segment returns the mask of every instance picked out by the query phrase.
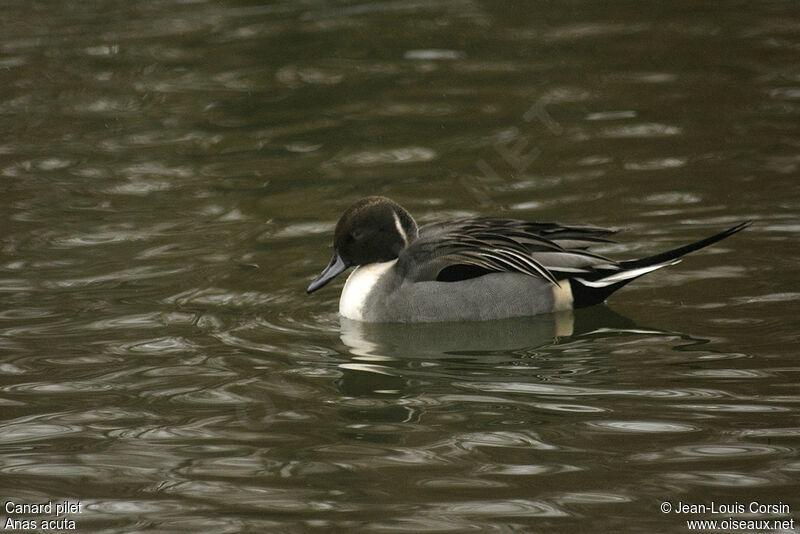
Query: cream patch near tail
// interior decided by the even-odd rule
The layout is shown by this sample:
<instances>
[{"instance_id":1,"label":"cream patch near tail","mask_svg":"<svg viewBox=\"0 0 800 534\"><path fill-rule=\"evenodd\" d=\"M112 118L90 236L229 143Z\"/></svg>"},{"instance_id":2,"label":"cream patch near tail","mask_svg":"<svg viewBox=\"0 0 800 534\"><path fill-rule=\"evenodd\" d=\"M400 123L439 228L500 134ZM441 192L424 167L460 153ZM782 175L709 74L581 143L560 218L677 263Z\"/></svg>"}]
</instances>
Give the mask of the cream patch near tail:
<instances>
[{"instance_id":1,"label":"cream patch near tail","mask_svg":"<svg viewBox=\"0 0 800 534\"><path fill-rule=\"evenodd\" d=\"M570 283L568 280L562 280L557 284L553 284L552 288L553 294L553 311L561 311L573 309L573 304L574 300Z\"/></svg>"}]
</instances>

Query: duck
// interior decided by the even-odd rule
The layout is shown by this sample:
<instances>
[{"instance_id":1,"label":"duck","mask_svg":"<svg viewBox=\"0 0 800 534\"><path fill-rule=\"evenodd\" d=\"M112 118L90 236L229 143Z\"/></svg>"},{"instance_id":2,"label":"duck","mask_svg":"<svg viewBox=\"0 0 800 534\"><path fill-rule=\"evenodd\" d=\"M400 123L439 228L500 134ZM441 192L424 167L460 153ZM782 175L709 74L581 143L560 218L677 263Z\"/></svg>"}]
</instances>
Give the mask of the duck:
<instances>
[{"instance_id":1,"label":"duck","mask_svg":"<svg viewBox=\"0 0 800 534\"><path fill-rule=\"evenodd\" d=\"M568 225L552 222L536 222L489 216L465 217L418 226L411 214L397 202L382 196L369 196L358 200L347 208L335 226L333 239L334 253L329 263L307 288L307 294L316 292L351 267L355 268L344 283L339 302L339 315L350 320L378 323L452 322L481 321L530 316L575 309L602 303L614 292L641 276L679 262L684 255L711 245L750 226L751 221L746 221L704 239L644 258L618 261L590 251L591 246L613 243L612 237L618 230L586 225Z\"/></svg>"}]
</instances>

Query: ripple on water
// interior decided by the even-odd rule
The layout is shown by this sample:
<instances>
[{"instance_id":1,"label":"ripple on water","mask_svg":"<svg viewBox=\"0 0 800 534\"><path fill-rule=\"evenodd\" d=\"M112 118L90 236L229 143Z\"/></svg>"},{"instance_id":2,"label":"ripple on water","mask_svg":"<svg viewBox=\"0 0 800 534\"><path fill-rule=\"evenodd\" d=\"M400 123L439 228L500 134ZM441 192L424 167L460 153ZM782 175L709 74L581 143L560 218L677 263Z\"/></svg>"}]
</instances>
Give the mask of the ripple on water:
<instances>
[{"instance_id":1,"label":"ripple on water","mask_svg":"<svg viewBox=\"0 0 800 534\"><path fill-rule=\"evenodd\" d=\"M331 67L313 66L287 65L278 69L275 75L277 80L288 87L295 88L305 85L335 85L341 83L345 77L345 73L340 69Z\"/></svg>"},{"instance_id":2,"label":"ripple on water","mask_svg":"<svg viewBox=\"0 0 800 534\"><path fill-rule=\"evenodd\" d=\"M414 50L409 50L404 53L404 58L414 60L454 60L466 58L466 54L463 51L446 49L416 49Z\"/></svg>"},{"instance_id":3,"label":"ripple on water","mask_svg":"<svg viewBox=\"0 0 800 534\"><path fill-rule=\"evenodd\" d=\"M162 337L143 340L129 343L109 343L106 347L106 352L113 354L125 355L158 354L164 355L171 354L196 353L198 349L197 345L184 337L178 336L166 336Z\"/></svg>"},{"instance_id":4,"label":"ripple on water","mask_svg":"<svg viewBox=\"0 0 800 534\"><path fill-rule=\"evenodd\" d=\"M676 191L677 192L656 193L648 195L639 202L646 204L659 205L672 205L683 206L687 204L694 204L702 201L702 197L695 193Z\"/></svg>"},{"instance_id":5,"label":"ripple on water","mask_svg":"<svg viewBox=\"0 0 800 534\"><path fill-rule=\"evenodd\" d=\"M794 449L762 444L736 443L714 445L710 444L679 446L659 452L637 454L632 456L631 460L649 462L657 461L714 460L724 460L741 459L773 455L780 455L795 454Z\"/></svg>"},{"instance_id":6,"label":"ripple on water","mask_svg":"<svg viewBox=\"0 0 800 534\"><path fill-rule=\"evenodd\" d=\"M538 436L533 432L523 432L497 431L495 432L480 432L460 434L454 437L453 439L457 446L466 450L471 450L482 447L491 447L520 448L542 450L552 450L558 447L541 441Z\"/></svg>"},{"instance_id":7,"label":"ripple on water","mask_svg":"<svg viewBox=\"0 0 800 534\"><path fill-rule=\"evenodd\" d=\"M783 412L790 411L789 407L758 404L730 404L709 403L705 404L673 404L672 407L700 412L758 413L762 412L767 413Z\"/></svg>"},{"instance_id":8,"label":"ripple on water","mask_svg":"<svg viewBox=\"0 0 800 534\"><path fill-rule=\"evenodd\" d=\"M209 405L213 406L228 405L234 405L236 406L249 403L250 399L247 397L233 393L224 389L204 389L200 390L176 394L171 400L175 402L179 402L194 405Z\"/></svg>"},{"instance_id":9,"label":"ripple on water","mask_svg":"<svg viewBox=\"0 0 800 534\"><path fill-rule=\"evenodd\" d=\"M591 427L611 432L628 433L667 433L690 432L700 430L696 426L685 424L671 422L653 421L593 421L585 423Z\"/></svg>"},{"instance_id":10,"label":"ripple on water","mask_svg":"<svg viewBox=\"0 0 800 534\"><path fill-rule=\"evenodd\" d=\"M246 478L263 475L267 470L274 469L275 466L270 466L259 453L244 457L239 456L233 457L229 456L225 457L203 458L193 460L190 464L177 470L179 473L193 477L206 477L223 476L227 478L238 477Z\"/></svg>"},{"instance_id":11,"label":"ripple on water","mask_svg":"<svg viewBox=\"0 0 800 534\"><path fill-rule=\"evenodd\" d=\"M166 483L160 486L160 491L169 494L180 495L193 499L201 499L205 501L218 502L228 505L232 502L236 502L238 507L249 508L263 512L282 513L309 513L336 510L341 512L347 509L356 510L359 506L340 503L335 504L327 500L328 492L310 489L285 489L221 481L201 480Z\"/></svg>"},{"instance_id":12,"label":"ripple on water","mask_svg":"<svg viewBox=\"0 0 800 534\"><path fill-rule=\"evenodd\" d=\"M42 359L49 364L60 366L97 366L104 365L109 366L119 362L119 358L106 354L86 354L75 356L59 355Z\"/></svg>"},{"instance_id":13,"label":"ripple on water","mask_svg":"<svg viewBox=\"0 0 800 534\"><path fill-rule=\"evenodd\" d=\"M5 278L0 280L0 292L5 293L15 293L34 290L36 287L30 280L21 278Z\"/></svg>"},{"instance_id":14,"label":"ripple on water","mask_svg":"<svg viewBox=\"0 0 800 534\"><path fill-rule=\"evenodd\" d=\"M459 515L471 517L486 516L509 517L563 517L570 516L567 512L552 504L542 501L520 499L498 500L485 499L478 501L471 501L435 505L436 513L443 515Z\"/></svg>"},{"instance_id":15,"label":"ripple on water","mask_svg":"<svg viewBox=\"0 0 800 534\"><path fill-rule=\"evenodd\" d=\"M6 444L56 439L71 435L75 435L85 432L85 428L78 425L73 425L33 422L11 422L11 423L0 425L0 443Z\"/></svg>"},{"instance_id":16,"label":"ripple on water","mask_svg":"<svg viewBox=\"0 0 800 534\"><path fill-rule=\"evenodd\" d=\"M278 229L267 236L278 239L281 238L295 238L322 234L326 235L333 232L334 224L330 222L308 222L302 223L290 224Z\"/></svg>"},{"instance_id":17,"label":"ripple on water","mask_svg":"<svg viewBox=\"0 0 800 534\"><path fill-rule=\"evenodd\" d=\"M222 308L241 307L249 308L264 307L269 304L276 304L288 303L292 297L288 294L276 293L266 293L255 291L235 291L228 289L213 287L191 289L165 298L163 302L169 304L177 304L181 306L191 306L195 305L208 306L214 306Z\"/></svg>"},{"instance_id":18,"label":"ripple on water","mask_svg":"<svg viewBox=\"0 0 800 534\"><path fill-rule=\"evenodd\" d=\"M385 517L380 521L369 523L365 526L364 532L389 532L406 533L410 532L419 533L478 532L487 532L486 526L471 521L452 517L440 517L425 509L415 509L413 515L407 514L399 514L395 517Z\"/></svg>"},{"instance_id":19,"label":"ripple on water","mask_svg":"<svg viewBox=\"0 0 800 534\"><path fill-rule=\"evenodd\" d=\"M600 413L607 412L608 409L596 406L585 405L569 403L535 403L532 405L539 409L558 412L577 413Z\"/></svg>"},{"instance_id":20,"label":"ripple on water","mask_svg":"<svg viewBox=\"0 0 800 534\"><path fill-rule=\"evenodd\" d=\"M147 240L166 235L174 228L174 223L159 223L148 227L143 225L135 227L128 224L108 224L99 226L91 232L72 234L59 237L54 237L51 241L52 247L69 249L77 247L83 247L104 246L119 243Z\"/></svg>"},{"instance_id":21,"label":"ripple on water","mask_svg":"<svg viewBox=\"0 0 800 534\"><path fill-rule=\"evenodd\" d=\"M165 313L159 312L149 312L151 313L132 314L94 321L84 326L84 328L89 330L140 329L146 329L163 327L168 325L175 326L181 325L186 326L190 326L194 324L198 316L194 313L174 312Z\"/></svg>"},{"instance_id":22,"label":"ripple on water","mask_svg":"<svg viewBox=\"0 0 800 534\"><path fill-rule=\"evenodd\" d=\"M9 320L11 321L39 319L61 315L62 314L53 309L46 308L26 307L16 307L18 308L9 309L0 311L0 320Z\"/></svg>"},{"instance_id":23,"label":"ripple on water","mask_svg":"<svg viewBox=\"0 0 800 534\"><path fill-rule=\"evenodd\" d=\"M312 315L301 320L295 317L296 309L278 311L275 317L259 317L237 327L232 331L215 334L219 339L233 345L259 347L263 347L262 351L274 346L267 344L262 344L257 340L262 339L276 340L274 333L304 337L311 332L317 332L330 331L327 322L318 322L316 317ZM294 340L293 350L297 351L301 346Z\"/></svg>"},{"instance_id":24,"label":"ripple on water","mask_svg":"<svg viewBox=\"0 0 800 534\"><path fill-rule=\"evenodd\" d=\"M658 158L632 162L628 162L624 164L624 168L628 170L641 171L660 170L665 169L676 168L685 166L687 162L685 158L671 157L673 158Z\"/></svg>"},{"instance_id":25,"label":"ripple on water","mask_svg":"<svg viewBox=\"0 0 800 534\"><path fill-rule=\"evenodd\" d=\"M117 284L121 282L144 280L175 275L186 272L191 269L187 267L161 268L156 266L142 266L117 271L100 275L94 275L90 276L47 281L42 284L46 287L60 289L81 289L91 285L110 283Z\"/></svg>"},{"instance_id":26,"label":"ripple on water","mask_svg":"<svg viewBox=\"0 0 800 534\"><path fill-rule=\"evenodd\" d=\"M122 501L106 500L81 501L86 505L86 509L92 510L94 518L104 515L111 517L117 517L127 515L131 515L139 517L146 515L152 515L176 513L184 513L187 511L196 510L203 507L200 505L194 505L185 501L180 501L165 499L157 501L151 500L126 500Z\"/></svg>"},{"instance_id":27,"label":"ripple on water","mask_svg":"<svg viewBox=\"0 0 800 534\"><path fill-rule=\"evenodd\" d=\"M690 485L722 487L749 487L766 485L775 482L767 477L735 472L724 472L694 471L692 472L668 473L662 475L663 478Z\"/></svg>"},{"instance_id":28,"label":"ripple on water","mask_svg":"<svg viewBox=\"0 0 800 534\"><path fill-rule=\"evenodd\" d=\"M363 469L375 469L420 466L430 467L452 465L451 456L459 457L464 455L462 451L455 449L450 442L437 442L426 448L399 448L371 446L364 444L353 445L347 444L325 445L314 448L320 457L352 471L357 471Z\"/></svg>"},{"instance_id":29,"label":"ripple on water","mask_svg":"<svg viewBox=\"0 0 800 534\"><path fill-rule=\"evenodd\" d=\"M771 373L766 371L754 369L700 369L686 372L684 376L691 376L717 378L761 378L775 376Z\"/></svg>"},{"instance_id":30,"label":"ripple on water","mask_svg":"<svg viewBox=\"0 0 800 534\"><path fill-rule=\"evenodd\" d=\"M249 518L245 520L238 517L227 517L223 518L209 517L208 513L196 513L191 517L187 517L187 513L177 517L170 517L163 515L148 520L148 530L164 532L213 532L217 534L235 534L243 532L274 532L285 528L285 523L274 520L259 519ZM141 522L141 517L137 517L134 523L138 526ZM203 511L210 507L206 505L198 510ZM186 512L190 513L194 510L187 507Z\"/></svg>"},{"instance_id":31,"label":"ripple on water","mask_svg":"<svg viewBox=\"0 0 800 534\"><path fill-rule=\"evenodd\" d=\"M574 492L572 493L566 493L559 496L555 499L559 504L608 504L633 502L635 498L625 495L612 493L590 492Z\"/></svg>"},{"instance_id":32,"label":"ripple on water","mask_svg":"<svg viewBox=\"0 0 800 534\"><path fill-rule=\"evenodd\" d=\"M641 123L643 124L623 125L605 128L600 132L599 137L610 138L646 138L679 135L683 130L677 126L668 125L656 123Z\"/></svg>"},{"instance_id":33,"label":"ripple on water","mask_svg":"<svg viewBox=\"0 0 800 534\"><path fill-rule=\"evenodd\" d=\"M509 487L507 483L471 477L454 477L427 478L416 482L417 487L428 488L470 489L488 489Z\"/></svg>"},{"instance_id":34,"label":"ripple on water","mask_svg":"<svg viewBox=\"0 0 800 534\"><path fill-rule=\"evenodd\" d=\"M120 473L113 469L109 469L94 465L83 465L72 462L54 462L40 459L40 461L23 465L16 465L0 468L0 471L10 475L21 475L52 478L58 477L100 480L111 480L120 475Z\"/></svg>"},{"instance_id":35,"label":"ripple on water","mask_svg":"<svg viewBox=\"0 0 800 534\"><path fill-rule=\"evenodd\" d=\"M45 395L64 394L70 393L78 394L104 392L113 390L116 385L96 380L72 380L63 382L41 381L14 384L1 387L0 391L11 393L29 393Z\"/></svg>"},{"instance_id":36,"label":"ripple on water","mask_svg":"<svg viewBox=\"0 0 800 534\"><path fill-rule=\"evenodd\" d=\"M10 338L21 339L40 339L48 337L63 337L67 332L73 333L76 328L75 321L70 317L65 318L59 318L45 323L11 327L0 330L0 335Z\"/></svg>"},{"instance_id":37,"label":"ripple on water","mask_svg":"<svg viewBox=\"0 0 800 534\"><path fill-rule=\"evenodd\" d=\"M183 425L151 425L129 426L122 429L111 430L107 433L109 437L131 440L143 441L170 442L185 444L187 440L211 440L219 436L215 430L204 428L205 425L218 424L225 418L217 417L211 421L207 420L197 421Z\"/></svg>"},{"instance_id":38,"label":"ripple on water","mask_svg":"<svg viewBox=\"0 0 800 534\"><path fill-rule=\"evenodd\" d=\"M189 362L184 365L178 365L164 366L160 365L138 370L138 374L144 377L196 377L201 376L205 377L214 376L232 376L233 372L227 372L220 370L212 370L208 369L198 370L197 365L193 365Z\"/></svg>"},{"instance_id":39,"label":"ripple on water","mask_svg":"<svg viewBox=\"0 0 800 534\"><path fill-rule=\"evenodd\" d=\"M610 389L561 385L544 383L512 382L478 382L454 381L453 385L468 389L488 392L516 394L527 394L541 396L562 396L566 397L597 396L643 397L648 398L686 398L693 399L724 398L730 396L725 392L718 390L698 388L672 389Z\"/></svg>"},{"instance_id":40,"label":"ripple on water","mask_svg":"<svg viewBox=\"0 0 800 534\"><path fill-rule=\"evenodd\" d=\"M580 471L584 468L573 465L563 464L482 464L475 472L482 474L505 476L526 476L545 475Z\"/></svg>"},{"instance_id":41,"label":"ripple on water","mask_svg":"<svg viewBox=\"0 0 800 534\"><path fill-rule=\"evenodd\" d=\"M741 431L740 435L748 437L763 437L770 438L783 437L796 438L800 437L800 427L788 427L784 428L773 428L749 429Z\"/></svg>"},{"instance_id":42,"label":"ripple on water","mask_svg":"<svg viewBox=\"0 0 800 534\"><path fill-rule=\"evenodd\" d=\"M773 293L755 296L745 297L740 297L735 299L736 302L740 302L745 304L756 303L767 303L765 304L780 302L791 302L800 300L800 292L782 292L778 293ZM800 232L800 227L796 231Z\"/></svg>"},{"instance_id":43,"label":"ripple on water","mask_svg":"<svg viewBox=\"0 0 800 534\"><path fill-rule=\"evenodd\" d=\"M433 150L428 148L411 146L391 149L358 152L353 154L343 156L339 159L343 164L354 166L368 166L392 164L414 163L435 160L438 154Z\"/></svg>"}]
</instances>

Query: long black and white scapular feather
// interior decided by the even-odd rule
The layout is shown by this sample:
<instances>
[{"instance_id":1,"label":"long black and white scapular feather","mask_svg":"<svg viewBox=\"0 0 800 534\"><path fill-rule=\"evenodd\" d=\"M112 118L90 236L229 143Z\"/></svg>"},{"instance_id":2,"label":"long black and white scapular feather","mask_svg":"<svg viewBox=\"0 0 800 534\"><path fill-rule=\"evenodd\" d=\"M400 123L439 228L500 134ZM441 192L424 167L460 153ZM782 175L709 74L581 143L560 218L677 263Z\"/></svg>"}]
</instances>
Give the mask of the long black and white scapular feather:
<instances>
[{"instance_id":1,"label":"long black and white scapular feather","mask_svg":"<svg viewBox=\"0 0 800 534\"><path fill-rule=\"evenodd\" d=\"M678 262L681 256L719 241L749 226L750 222L742 223L702 240L645 258L625 261L616 261L588 251L592 245L614 242L609 238L617 231L593 226L566 226L555 223L539 223L489 217L478 217L430 224L419 228L419 236L410 243L407 258L424 258L428 260L402 266L410 280L455 282L484 275L493 272L517 272L544 279L554 284L570 283L576 306L585 306L603 301L613 292L637 278L652 271Z\"/></svg>"}]
</instances>

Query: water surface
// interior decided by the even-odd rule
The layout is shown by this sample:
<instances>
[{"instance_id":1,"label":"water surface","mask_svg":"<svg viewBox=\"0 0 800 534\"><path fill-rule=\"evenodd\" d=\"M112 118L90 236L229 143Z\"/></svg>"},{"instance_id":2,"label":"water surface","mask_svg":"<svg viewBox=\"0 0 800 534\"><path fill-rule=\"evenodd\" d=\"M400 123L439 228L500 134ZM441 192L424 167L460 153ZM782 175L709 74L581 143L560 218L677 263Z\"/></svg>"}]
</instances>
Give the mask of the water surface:
<instances>
[{"instance_id":1,"label":"water surface","mask_svg":"<svg viewBox=\"0 0 800 534\"><path fill-rule=\"evenodd\" d=\"M797 351L800 208L800 89L798 11L794 2L633 4L626 2L310 2L9 2L0 23L0 181L0 501L17 503L80 502L80 512L62 513L81 532L604 532L608 531L687 532L686 519L727 519L732 514L661 512L663 503L788 503L789 513L733 513L736 519L791 520L799 511L800 431ZM566 314L471 325L365 325L338 320L339 281L308 298L303 290L329 259L332 227L347 204L368 193L392 196L424 223L470 213L587 223L627 230L601 252L620 258L640 256L695 240L746 219L754 227L624 289L606 305ZM11 515L2 519L57 520L56 514Z\"/></svg>"}]
</instances>

